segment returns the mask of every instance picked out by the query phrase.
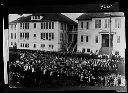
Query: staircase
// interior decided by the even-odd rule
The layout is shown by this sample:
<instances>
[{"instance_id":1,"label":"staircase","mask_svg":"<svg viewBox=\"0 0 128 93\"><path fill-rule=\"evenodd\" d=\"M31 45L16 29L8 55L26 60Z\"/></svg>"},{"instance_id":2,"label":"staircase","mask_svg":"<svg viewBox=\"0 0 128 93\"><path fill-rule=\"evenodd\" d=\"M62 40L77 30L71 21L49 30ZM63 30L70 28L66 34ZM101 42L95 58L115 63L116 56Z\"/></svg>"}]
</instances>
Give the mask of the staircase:
<instances>
[{"instance_id":1,"label":"staircase","mask_svg":"<svg viewBox=\"0 0 128 93\"><path fill-rule=\"evenodd\" d=\"M75 50L76 50L77 43L74 41L69 45L68 51L73 52Z\"/></svg>"},{"instance_id":2,"label":"staircase","mask_svg":"<svg viewBox=\"0 0 128 93\"><path fill-rule=\"evenodd\" d=\"M99 51L99 54L103 55L104 54L110 55L109 54L109 47L101 47ZM113 49L113 48L111 46L110 51L111 53Z\"/></svg>"}]
</instances>

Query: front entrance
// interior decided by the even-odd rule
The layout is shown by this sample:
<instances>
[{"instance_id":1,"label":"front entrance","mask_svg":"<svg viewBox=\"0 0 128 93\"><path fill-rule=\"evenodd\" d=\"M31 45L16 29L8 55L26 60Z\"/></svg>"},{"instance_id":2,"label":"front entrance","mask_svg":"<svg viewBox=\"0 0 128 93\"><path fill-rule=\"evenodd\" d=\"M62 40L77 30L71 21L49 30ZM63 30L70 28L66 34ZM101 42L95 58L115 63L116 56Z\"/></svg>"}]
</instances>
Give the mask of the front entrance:
<instances>
[{"instance_id":1,"label":"front entrance","mask_svg":"<svg viewBox=\"0 0 128 93\"><path fill-rule=\"evenodd\" d=\"M102 34L102 47L109 47L109 34ZM110 46L113 47L113 34L111 34L110 37Z\"/></svg>"}]
</instances>

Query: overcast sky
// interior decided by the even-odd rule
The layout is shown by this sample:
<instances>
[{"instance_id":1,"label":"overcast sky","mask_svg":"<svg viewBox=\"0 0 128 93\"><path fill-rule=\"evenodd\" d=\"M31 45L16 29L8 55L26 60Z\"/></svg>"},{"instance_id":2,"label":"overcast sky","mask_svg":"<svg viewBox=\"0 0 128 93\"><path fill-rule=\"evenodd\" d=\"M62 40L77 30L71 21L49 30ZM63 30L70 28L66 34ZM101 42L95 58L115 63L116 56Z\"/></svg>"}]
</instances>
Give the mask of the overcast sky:
<instances>
[{"instance_id":1,"label":"overcast sky","mask_svg":"<svg viewBox=\"0 0 128 93\"><path fill-rule=\"evenodd\" d=\"M80 16L80 15L84 13L61 13L63 14L70 18L71 19L77 22L76 18ZM20 15L16 14L9 14L9 22L10 22L17 19L17 18L22 17ZM23 14L23 16L27 16L31 14Z\"/></svg>"}]
</instances>

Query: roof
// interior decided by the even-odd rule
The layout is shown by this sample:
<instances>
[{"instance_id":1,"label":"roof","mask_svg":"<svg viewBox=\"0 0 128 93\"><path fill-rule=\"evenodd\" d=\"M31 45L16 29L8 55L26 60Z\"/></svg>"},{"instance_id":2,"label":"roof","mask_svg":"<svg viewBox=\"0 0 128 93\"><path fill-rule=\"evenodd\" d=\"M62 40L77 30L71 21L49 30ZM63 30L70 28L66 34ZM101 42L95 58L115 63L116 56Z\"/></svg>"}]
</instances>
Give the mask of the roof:
<instances>
[{"instance_id":1,"label":"roof","mask_svg":"<svg viewBox=\"0 0 128 93\"><path fill-rule=\"evenodd\" d=\"M76 22L64 15L60 13L35 13L37 14L33 14L25 17L24 16L19 18L18 19L11 22L10 23L10 24L14 23L23 22L36 22L49 21L49 20L53 21L57 21L64 22L70 24L77 25L77 22ZM37 16L35 15L42 16L44 17L40 20L31 20L31 16L35 16L33 15Z\"/></svg>"},{"instance_id":2,"label":"roof","mask_svg":"<svg viewBox=\"0 0 128 93\"><path fill-rule=\"evenodd\" d=\"M110 17L110 13L111 15L111 17L124 17L124 13L122 12L105 12L101 13L85 13L80 16L77 18L75 19L78 20L91 20L93 18L103 18Z\"/></svg>"}]
</instances>

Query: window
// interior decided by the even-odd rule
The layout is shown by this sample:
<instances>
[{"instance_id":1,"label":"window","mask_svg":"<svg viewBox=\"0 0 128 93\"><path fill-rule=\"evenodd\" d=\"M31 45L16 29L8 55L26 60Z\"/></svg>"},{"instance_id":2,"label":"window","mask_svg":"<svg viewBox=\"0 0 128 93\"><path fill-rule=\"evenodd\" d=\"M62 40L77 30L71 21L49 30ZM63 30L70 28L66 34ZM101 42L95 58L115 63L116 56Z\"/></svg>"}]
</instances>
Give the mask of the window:
<instances>
[{"instance_id":1,"label":"window","mask_svg":"<svg viewBox=\"0 0 128 93\"><path fill-rule=\"evenodd\" d=\"M20 29L22 29L22 23L20 23Z\"/></svg>"},{"instance_id":2,"label":"window","mask_svg":"<svg viewBox=\"0 0 128 93\"><path fill-rule=\"evenodd\" d=\"M49 29L51 29L51 22L49 22Z\"/></svg>"},{"instance_id":3,"label":"window","mask_svg":"<svg viewBox=\"0 0 128 93\"><path fill-rule=\"evenodd\" d=\"M29 48L29 43L28 46Z\"/></svg>"},{"instance_id":4,"label":"window","mask_svg":"<svg viewBox=\"0 0 128 93\"><path fill-rule=\"evenodd\" d=\"M45 26L46 22L44 22L43 25L44 29L46 28L46 24Z\"/></svg>"},{"instance_id":5,"label":"window","mask_svg":"<svg viewBox=\"0 0 128 93\"><path fill-rule=\"evenodd\" d=\"M52 22L52 29L54 29L54 22Z\"/></svg>"},{"instance_id":6,"label":"window","mask_svg":"<svg viewBox=\"0 0 128 93\"><path fill-rule=\"evenodd\" d=\"M23 24L23 30L24 28L24 22Z\"/></svg>"},{"instance_id":7,"label":"window","mask_svg":"<svg viewBox=\"0 0 128 93\"><path fill-rule=\"evenodd\" d=\"M34 44L34 48L36 48L36 44Z\"/></svg>"},{"instance_id":8,"label":"window","mask_svg":"<svg viewBox=\"0 0 128 93\"><path fill-rule=\"evenodd\" d=\"M48 33L46 33L46 40L48 40Z\"/></svg>"},{"instance_id":9,"label":"window","mask_svg":"<svg viewBox=\"0 0 128 93\"><path fill-rule=\"evenodd\" d=\"M98 42L98 36L96 36L95 41L97 44Z\"/></svg>"},{"instance_id":10,"label":"window","mask_svg":"<svg viewBox=\"0 0 128 93\"><path fill-rule=\"evenodd\" d=\"M11 29L13 30L13 25L11 25Z\"/></svg>"},{"instance_id":11,"label":"window","mask_svg":"<svg viewBox=\"0 0 128 93\"><path fill-rule=\"evenodd\" d=\"M63 30L63 27L61 22L60 27L61 25L60 29Z\"/></svg>"},{"instance_id":12,"label":"window","mask_svg":"<svg viewBox=\"0 0 128 93\"><path fill-rule=\"evenodd\" d=\"M25 44L25 47L27 47L27 44Z\"/></svg>"},{"instance_id":13,"label":"window","mask_svg":"<svg viewBox=\"0 0 128 93\"><path fill-rule=\"evenodd\" d=\"M86 22L86 29L89 29L89 22Z\"/></svg>"},{"instance_id":14,"label":"window","mask_svg":"<svg viewBox=\"0 0 128 93\"><path fill-rule=\"evenodd\" d=\"M88 36L86 36L86 42L88 42Z\"/></svg>"},{"instance_id":15,"label":"window","mask_svg":"<svg viewBox=\"0 0 128 93\"><path fill-rule=\"evenodd\" d=\"M101 20L95 20L95 28L101 28Z\"/></svg>"},{"instance_id":16,"label":"window","mask_svg":"<svg viewBox=\"0 0 128 93\"><path fill-rule=\"evenodd\" d=\"M37 16L35 16L35 19L37 19Z\"/></svg>"},{"instance_id":17,"label":"window","mask_svg":"<svg viewBox=\"0 0 128 93\"><path fill-rule=\"evenodd\" d=\"M22 43L20 43L20 47L22 47Z\"/></svg>"},{"instance_id":18,"label":"window","mask_svg":"<svg viewBox=\"0 0 128 93\"><path fill-rule=\"evenodd\" d=\"M41 29L43 29L43 23L41 23Z\"/></svg>"},{"instance_id":19,"label":"window","mask_svg":"<svg viewBox=\"0 0 128 93\"><path fill-rule=\"evenodd\" d=\"M13 42L11 42L11 45L13 45Z\"/></svg>"},{"instance_id":20,"label":"window","mask_svg":"<svg viewBox=\"0 0 128 93\"><path fill-rule=\"evenodd\" d=\"M23 39L24 37L24 32L23 34Z\"/></svg>"},{"instance_id":21,"label":"window","mask_svg":"<svg viewBox=\"0 0 128 93\"><path fill-rule=\"evenodd\" d=\"M90 49L87 49L87 52L90 52Z\"/></svg>"},{"instance_id":22,"label":"window","mask_svg":"<svg viewBox=\"0 0 128 93\"><path fill-rule=\"evenodd\" d=\"M49 48L53 49L54 46L53 45L49 45Z\"/></svg>"},{"instance_id":23,"label":"window","mask_svg":"<svg viewBox=\"0 0 128 93\"><path fill-rule=\"evenodd\" d=\"M117 43L120 43L120 36L117 36Z\"/></svg>"},{"instance_id":24,"label":"window","mask_svg":"<svg viewBox=\"0 0 128 93\"><path fill-rule=\"evenodd\" d=\"M24 47L24 42L22 46Z\"/></svg>"},{"instance_id":25,"label":"window","mask_svg":"<svg viewBox=\"0 0 128 93\"><path fill-rule=\"evenodd\" d=\"M49 40L51 40L51 33L49 33Z\"/></svg>"},{"instance_id":26,"label":"window","mask_svg":"<svg viewBox=\"0 0 128 93\"><path fill-rule=\"evenodd\" d=\"M16 24L15 26L15 31L16 29Z\"/></svg>"},{"instance_id":27,"label":"window","mask_svg":"<svg viewBox=\"0 0 128 93\"><path fill-rule=\"evenodd\" d=\"M29 23L25 23L25 29L29 29Z\"/></svg>"},{"instance_id":28,"label":"window","mask_svg":"<svg viewBox=\"0 0 128 93\"><path fill-rule=\"evenodd\" d=\"M121 19L115 19L115 28L121 28Z\"/></svg>"},{"instance_id":29,"label":"window","mask_svg":"<svg viewBox=\"0 0 128 93\"><path fill-rule=\"evenodd\" d=\"M46 37L44 36L47 34L43 33L43 39L44 41Z\"/></svg>"},{"instance_id":30,"label":"window","mask_svg":"<svg viewBox=\"0 0 128 93\"><path fill-rule=\"evenodd\" d=\"M38 19L40 19L40 16L38 16Z\"/></svg>"},{"instance_id":31,"label":"window","mask_svg":"<svg viewBox=\"0 0 128 93\"><path fill-rule=\"evenodd\" d=\"M15 34L15 40L16 38L16 32Z\"/></svg>"},{"instance_id":32,"label":"window","mask_svg":"<svg viewBox=\"0 0 128 93\"><path fill-rule=\"evenodd\" d=\"M110 24L110 19L105 19L105 28L109 28Z\"/></svg>"},{"instance_id":33,"label":"window","mask_svg":"<svg viewBox=\"0 0 128 93\"><path fill-rule=\"evenodd\" d=\"M48 29L48 22L46 22L46 29Z\"/></svg>"},{"instance_id":34,"label":"window","mask_svg":"<svg viewBox=\"0 0 128 93\"><path fill-rule=\"evenodd\" d=\"M83 42L83 35L81 35L81 42Z\"/></svg>"},{"instance_id":35,"label":"window","mask_svg":"<svg viewBox=\"0 0 128 93\"><path fill-rule=\"evenodd\" d=\"M81 28L83 28L83 22L81 22Z\"/></svg>"},{"instance_id":36,"label":"window","mask_svg":"<svg viewBox=\"0 0 128 93\"><path fill-rule=\"evenodd\" d=\"M45 40L45 33L41 33L41 39Z\"/></svg>"},{"instance_id":37,"label":"window","mask_svg":"<svg viewBox=\"0 0 128 93\"><path fill-rule=\"evenodd\" d=\"M60 41L64 40L63 39L63 33L60 33Z\"/></svg>"},{"instance_id":38,"label":"window","mask_svg":"<svg viewBox=\"0 0 128 93\"><path fill-rule=\"evenodd\" d=\"M54 39L54 33L52 33L52 39Z\"/></svg>"},{"instance_id":39,"label":"window","mask_svg":"<svg viewBox=\"0 0 128 93\"><path fill-rule=\"evenodd\" d=\"M34 37L36 37L36 34L34 34Z\"/></svg>"},{"instance_id":40,"label":"window","mask_svg":"<svg viewBox=\"0 0 128 93\"><path fill-rule=\"evenodd\" d=\"M43 33L41 33L41 39L43 39Z\"/></svg>"},{"instance_id":41,"label":"window","mask_svg":"<svg viewBox=\"0 0 128 93\"><path fill-rule=\"evenodd\" d=\"M11 33L11 39L13 39L13 33Z\"/></svg>"},{"instance_id":42,"label":"window","mask_svg":"<svg viewBox=\"0 0 128 93\"><path fill-rule=\"evenodd\" d=\"M29 39L29 33L25 33L25 39Z\"/></svg>"},{"instance_id":43,"label":"window","mask_svg":"<svg viewBox=\"0 0 128 93\"><path fill-rule=\"evenodd\" d=\"M41 48L44 48L45 46L45 44L41 44Z\"/></svg>"},{"instance_id":44,"label":"window","mask_svg":"<svg viewBox=\"0 0 128 93\"><path fill-rule=\"evenodd\" d=\"M20 33L20 40L22 37L22 33Z\"/></svg>"},{"instance_id":45,"label":"window","mask_svg":"<svg viewBox=\"0 0 128 93\"><path fill-rule=\"evenodd\" d=\"M36 28L36 23L34 23L34 28Z\"/></svg>"}]
</instances>

